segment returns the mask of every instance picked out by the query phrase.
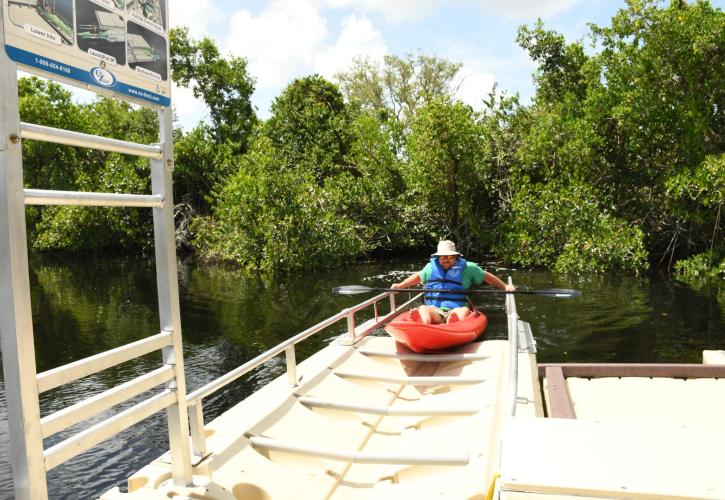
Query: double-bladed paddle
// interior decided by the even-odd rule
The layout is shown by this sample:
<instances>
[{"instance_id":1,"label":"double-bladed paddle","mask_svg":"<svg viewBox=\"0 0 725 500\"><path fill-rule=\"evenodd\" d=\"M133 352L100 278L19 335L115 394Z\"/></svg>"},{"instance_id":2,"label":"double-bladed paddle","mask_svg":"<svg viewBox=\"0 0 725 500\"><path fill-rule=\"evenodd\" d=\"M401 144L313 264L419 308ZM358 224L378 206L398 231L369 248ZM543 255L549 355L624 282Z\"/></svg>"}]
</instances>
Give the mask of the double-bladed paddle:
<instances>
[{"instance_id":1,"label":"double-bladed paddle","mask_svg":"<svg viewBox=\"0 0 725 500\"><path fill-rule=\"evenodd\" d=\"M526 290L507 291L496 289L481 289L457 290L422 288L400 288L396 289L390 288L377 288L358 285L350 285L346 286L339 286L332 289L333 294L348 295L358 294L376 291L418 292L432 292L450 294L465 295L471 293L490 293L513 294L525 294L538 295L557 298L575 298L581 296L582 292L578 290L554 288L548 289Z\"/></svg>"}]
</instances>

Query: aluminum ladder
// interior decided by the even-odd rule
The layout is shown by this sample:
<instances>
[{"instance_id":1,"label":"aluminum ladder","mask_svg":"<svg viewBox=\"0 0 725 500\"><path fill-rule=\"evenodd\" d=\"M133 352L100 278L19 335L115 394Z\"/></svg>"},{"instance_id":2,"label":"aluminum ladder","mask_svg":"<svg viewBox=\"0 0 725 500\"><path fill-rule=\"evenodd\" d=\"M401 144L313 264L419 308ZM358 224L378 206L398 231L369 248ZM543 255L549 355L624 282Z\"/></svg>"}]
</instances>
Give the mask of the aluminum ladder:
<instances>
[{"instance_id":1,"label":"aluminum ladder","mask_svg":"<svg viewBox=\"0 0 725 500\"><path fill-rule=\"evenodd\" d=\"M46 499L48 495L46 476L47 471L159 411L166 409L170 444L173 482L179 485L191 484L191 460L178 293L172 190L172 109L157 108L159 119L159 144L145 145L19 122L17 66L5 53L2 9L0 9L0 325L15 499ZM25 205L68 205L145 207L153 209L153 217L160 327L160 332L138 341L41 373L37 373L34 348L25 217ZM152 190L151 195L53 191L24 188L21 139L31 139L68 145L93 148L150 158ZM161 350L162 363L159 368L45 417L41 418L39 400L40 393L157 350ZM43 439L158 386L155 395L47 449L43 449Z\"/></svg>"}]
</instances>

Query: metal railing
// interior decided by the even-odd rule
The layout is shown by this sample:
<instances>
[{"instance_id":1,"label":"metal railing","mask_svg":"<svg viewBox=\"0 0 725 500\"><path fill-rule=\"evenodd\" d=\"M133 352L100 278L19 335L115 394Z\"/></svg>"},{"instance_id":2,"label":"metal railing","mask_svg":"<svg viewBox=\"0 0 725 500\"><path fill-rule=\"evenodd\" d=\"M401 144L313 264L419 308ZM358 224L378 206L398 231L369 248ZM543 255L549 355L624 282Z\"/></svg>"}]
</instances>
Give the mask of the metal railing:
<instances>
[{"instance_id":1,"label":"metal railing","mask_svg":"<svg viewBox=\"0 0 725 500\"><path fill-rule=\"evenodd\" d=\"M139 357L172 344L171 332L163 332L156 335L92 356L40 373L37 377L38 391L41 393L125 362Z\"/></svg>"},{"instance_id":2,"label":"metal railing","mask_svg":"<svg viewBox=\"0 0 725 500\"><path fill-rule=\"evenodd\" d=\"M506 294L505 308L507 316L507 326L509 349L509 367L506 385L506 392L505 405L503 409L503 418L504 424L515 416L516 410L518 391L518 365L519 343L519 321L514 294ZM493 498L497 491L499 478L500 476L499 472L494 472L487 499ZM498 444L498 470L501 471L504 442L503 439L503 433L500 433ZM510 276L507 281L509 285L514 284Z\"/></svg>"},{"instance_id":3,"label":"metal railing","mask_svg":"<svg viewBox=\"0 0 725 500\"><path fill-rule=\"evenodd\" d=\"M21 122L19 116L16 64L0 48L0 323L15 497L21 499L47 499L46 472L159 411L166 409L171 453L173 483L180 485L191 485L191 462L177 278L172 192L172 112L170 108L157 108L159 120L159 144L140 144ZM147 338L37 374L33 336L25 214L25 205L64 205L144 207L153 209L153 217L160 332ZM103 193L25 189L23 181L22 140L30 139L132 155L151 159L151 194ZM148 354L160 350L162 366L138 377L41 418L39 394ZM44 439L150 391L158 387L156 394L46 449L42 446ZM4 46L3 12L0 8L0 47Z\"/></svg>"},{"instance_id":4,"label":"metal railing","mask_svg":"<svg viewBox=\"0 0 725 500\"><path fill-rule=\"evenodd\" d=\"M163 149L160 144L153 144L149 145L130 142L72 131L28 123L20 121L20 129L23 138L43 141L66 145L90 148L154 159L162 159Z\"/></svg>"},{"instance_id":5,"label":"metal railing","mask_svg":"<svg viewBox=\"0 0 725 500\"><path fill-rule=\"evenodd\" d=\"M46 416L40 419L40 435L44 439L164 384L165 388L155 395L43 451L44 468L46 472L159 411L185 401L185 394L177 395L177 387L184 387L183 364L179 361L181 337L174 334L172 304L178 301L171 297L160 297L162 322L168 328L155 335L36 375L38 394L42 393L158 350L163 352L164 366L125 383ZM145 145L25 123L21 123L22 138L98 149L151 158L153 163L152 170L162 170L161 175L157 174L155 190L157 194L146 195L119 193L74 192L31 189L23 189L24 205L66 205L165 208L166 185L163 172L168 164L164 160L164 148L160 145ZM190 465L182 465L182 461L190 463L185 417L180 419L177 430L169 434L177 449L174 454L180 455L177 482L188 483L185 470L190 470ZM175 279L175 270L167 270L169 255L163 255L157 266L161 274ZM155 231L163 233L170 227L173 235L173 225L157 220L164 215L155 213ZM172 293L176 286L159 277L160 295ZM163 234L158 236L156 243L168 248ZM186 444L187 450L184 454L182 442ZM186 411L173 413L186 416Z\"/></svg>"},{"instance_id":6,"label":"metal railing","mask_svg":"<svg viewBox=\"0 0 725 500\"><path fill-rule=\"evenodd\" d=\"M38 374L36 379L39 394L158 350L162 351L164 366L111 389L44 417L40 419L42 437L45 438L112 408L162 384L166 387L157 394L43 451L46 472L159 411L166 409L185 401L184 393L177 394L178 386L184 387L183 365L180 360L181 336L174 334L173 310L178 300L169 295L176 287L167 279L176 275L175 270L168 271L169 258L159 246L168 248L166 231L174 228L165 221L159 221L163 214L154 212L158 265L159 287L162 323L168 328L156 335ZM160 194L144 195L120 193L77 192L24 189L24 204L29 205L61 205L139 207L163 209L166 191L165 166L170 164L163 161L164 148L159 145L144 145L53 128L21 123L22 137L68 145L99 149L152 158L152 172L156 171L155 191ZM169 434L179 470L175 478L178 483L188 484L190 478L190 461L185 418L181 418L175 430ZM173 411L173 415L179 414L185 416L187 412Z\"/></svg>"},{"instance_id":7,"label":"metal railing","mask_svg":"<svg viewBox=\"0 0 725 500\"><path fill-rule=\"evenodd\" d=\"M295 345L300 342L324 330L342 320L347 322L347 331L338 341L345 345L353 345L359 341L371 332L389 321L403 310L421 298L422 294L417 294L399 306L396 305L396 293L386 292L354 306L346 309L290 338L231 371L194 391L187 395L192 442L192 450L195 460L200 460L207 454L204 428L203 399L219 390L278 355L284 352L286 357L287 374L290 385L295 386L300 382L296 372ZM355 322L355 313L373 307L373 317L358 327ZM388 297L390 301L390 312L380 317L378 304Z\"/></svg>"},{"instance_id":8,"label":"metal railing","mask_svg":"<svg viewBox=\"0 0 725 500\"><path fill-rule=\"evenodd\" d=\"M518 323L518 317L514 294L507 294L506 297L505 307L507 316L507 324L509 348L509 370L507 383L506 404L506 417L511 417L515 416L518 388L518 348L519 344ZM513 284L512 280L509 276L508 282L509 286Z\"/></svg>"},{"instance_id":9,"label":"metal railing","mask_svg":"<svg viewBox=\"0 0 725 500\"><path fill-rule=\"evenodd\" d=\"M24 189L25 205L60 205L122 207L132 207L163 208L164 204L164 197L160 195L143 195L119 193L105 193L70 191L62 191L31 189Z\"/></svg>"}]
</instances>

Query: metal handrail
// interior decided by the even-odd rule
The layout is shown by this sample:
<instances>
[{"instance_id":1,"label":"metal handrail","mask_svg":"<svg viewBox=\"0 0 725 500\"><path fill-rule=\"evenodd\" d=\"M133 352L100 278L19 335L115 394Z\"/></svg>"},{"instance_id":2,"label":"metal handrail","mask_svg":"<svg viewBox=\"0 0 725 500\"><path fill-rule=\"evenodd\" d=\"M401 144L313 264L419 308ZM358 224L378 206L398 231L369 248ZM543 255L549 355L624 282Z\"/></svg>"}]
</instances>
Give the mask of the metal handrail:
<instances>
[{"instance_id":1,"label":"metal handrail","mask_svg":"<svg viewBox=\"0 0 725 500\"><path fill-rule=\"evenodd\" d=\"M284 341L233 370L192 392L187 395L187 404L194 404L229 384L245 374L298 343L343 319L347 319L350 314L364 309L376 303L392 293L386 292L350 308L345 309L325 320ZM392 310L389 314L378 319L378 323L382 324L390 319L392 313L405 307L404 305ZM348 335L354 335L354 332L348 331Z\"/></svg>"},{"instance_id":2,"label":"metal handrail","mask_svg":"<svg viewBox=\"0 0 725 500\"><path fill-rule=\"evenodd\" d=\"M18 64L10 59L6 51L0 50L0 333L2 339L3 370L8 402L9 434L15 498L48 498L47 471L159 411L166 410L172 469L170 479L176 487L191 484L192 475L186 402L186 388L181 331L174 233L172 172L173 128L171 107L152 106L158 113L158 143L143 144L28 123L20 122L17 76ZM152 207L160 334L38 374L34 347L25 214L25 205L63 205ZM151 194L101 193L26 189L23 185L22 139L89 148L150 159ZM163 367L41 418L38 394L156 350L161 350ZM44 450L43 439L163 384L161 392ZM0 47L6 42L4 9L0 8Z\"/></svg>"},{"instance_id":3,"label":"metal handrail","mask_svg":"<svg viewBox=\"0 0 725 500\"><path fill-rule=\"evenodd\" d=\"M159 385L174 379L175 374L172 366L166 365L157 369L96 395L44 417L40 420L43 439L48 437L82 421L86 420L103 411L107 410Z\"/></svg>"},{"instance_id":4,"label":"metal handrail","mask_svg":"<svg viewBox=\"0 0 725 500\"><path fill-rule=\"evenodd\" d=\"M163 149L159 144L146 145L67 130L23 122L20 122L21 135L22 139L31 139L60 144L90 148L156 159L162 159Z\"/></svg>"},{"instance_id":5,"label":"metal handrail","mask_svg":"<svg viewBox=\"0 0 725 500\"><path fill-rule=\"evenodd\" d=\"M233 370L188 394L186 399L189 413L193 453L196 459L201 459L206 453L202 399L223 388L243 375L258 367L267 361L285 351L287 358L287 370L291 385L297 385L295 351L294 346L298 343L342 320L347 320L348 332L342 337L354 344L363 338L374 329L388 322L402 310L421 298L422 294L418 294L399 306L396 305L395 296L398 292L385 292L352 307L345 309L325 320L286 340ZM374 317L366 324L356 327L354 317L355 313L367 308L374 306ZM383 316L379 316L377 304L386 297L390 297L390 312Z\"/></svg>"},{"instance_id":6,"label":"metal handrail","mask_svg":"<svg viewBox=\"0 0 725 500\"><path fill-rule=\"evenodd\" d=\"M93 447L97 444L106 440L133 425L170 406L176 402L176 397L173 390L165 389L159 393L111 417L80 432L72 437L61 442L43 451L46 469L49 470Z\"/></svg>"},{"instance_id":7,"label":"metal handrail","mask_svg":"<svg viewBox=\"0 0 725 500\"><path fill-rule=\"evenodd\" d=\"M506 303L508 338L510 350L509 371L507 385L506 408L506 417L512 417L515 415L518 386L518 318L514 294L506 294ZM509 285L514 284L510 276L507 281Z\"/></svg>"},{"instance_id":8,"label":"metal handrail","mask_svg":"<svg viewBox=\"0 0 725 500\"><path fill-rule=\"evenodd\" d=\"M87 206L106 206L162 208L165 201L163 196L159 195L144 195L136 194L69 191L32 189L24 189L25 205L64 205Z\"/></svg>"},{"instance_id":9,"label":"metal handrail","mask_svg":"<svg viewBox=\"0 0 725 500\"><path fill-rule=\"evenodd\" d=\"M168 346L172 345L172 332L164 331L160 333L77 361L37 374L37 382L38 392L42 393L52 389L106 369L137 358Z\"/></svg>"},{"instance_id":10,"label":"metal handrail","mask_svg":"<svg viewBox=\"0 0 725 500\"><path fill-rule=\"evenodd\" d=\"M518 351L519 344L518 317L515 300L515 294L506 294L506 299L505 306L507 317L507 326L509 346L509 365L504 412L504 423L515 416L517 400L518 384ZM502 435L500 435L498 445L498 466L500 471L504 444ZM499 478L498 472L493 476L489 498ZM508 284L513 285L512 277L508 277Z\"/></svg>"}]
</instances>

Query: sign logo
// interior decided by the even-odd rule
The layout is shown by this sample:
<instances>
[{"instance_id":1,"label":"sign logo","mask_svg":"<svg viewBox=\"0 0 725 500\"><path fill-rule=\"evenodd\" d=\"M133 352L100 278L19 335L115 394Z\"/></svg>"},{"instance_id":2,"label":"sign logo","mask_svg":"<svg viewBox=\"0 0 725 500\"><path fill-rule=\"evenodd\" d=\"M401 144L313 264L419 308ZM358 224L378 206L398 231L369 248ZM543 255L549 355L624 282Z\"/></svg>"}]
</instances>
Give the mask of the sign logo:
<instances>
[{"instance_id":1,"label":"sign logo","mask_svg":"<svg viewBox=\"0 0 725 500\"><path fill-rule=\"evenodd\" d=\"M107 87L113 87L116 83L116 79L114 75L109 71L100 67L93 67L90 71L90 75L95 82L102 86Z\"/></svg>"}]
</instances>

